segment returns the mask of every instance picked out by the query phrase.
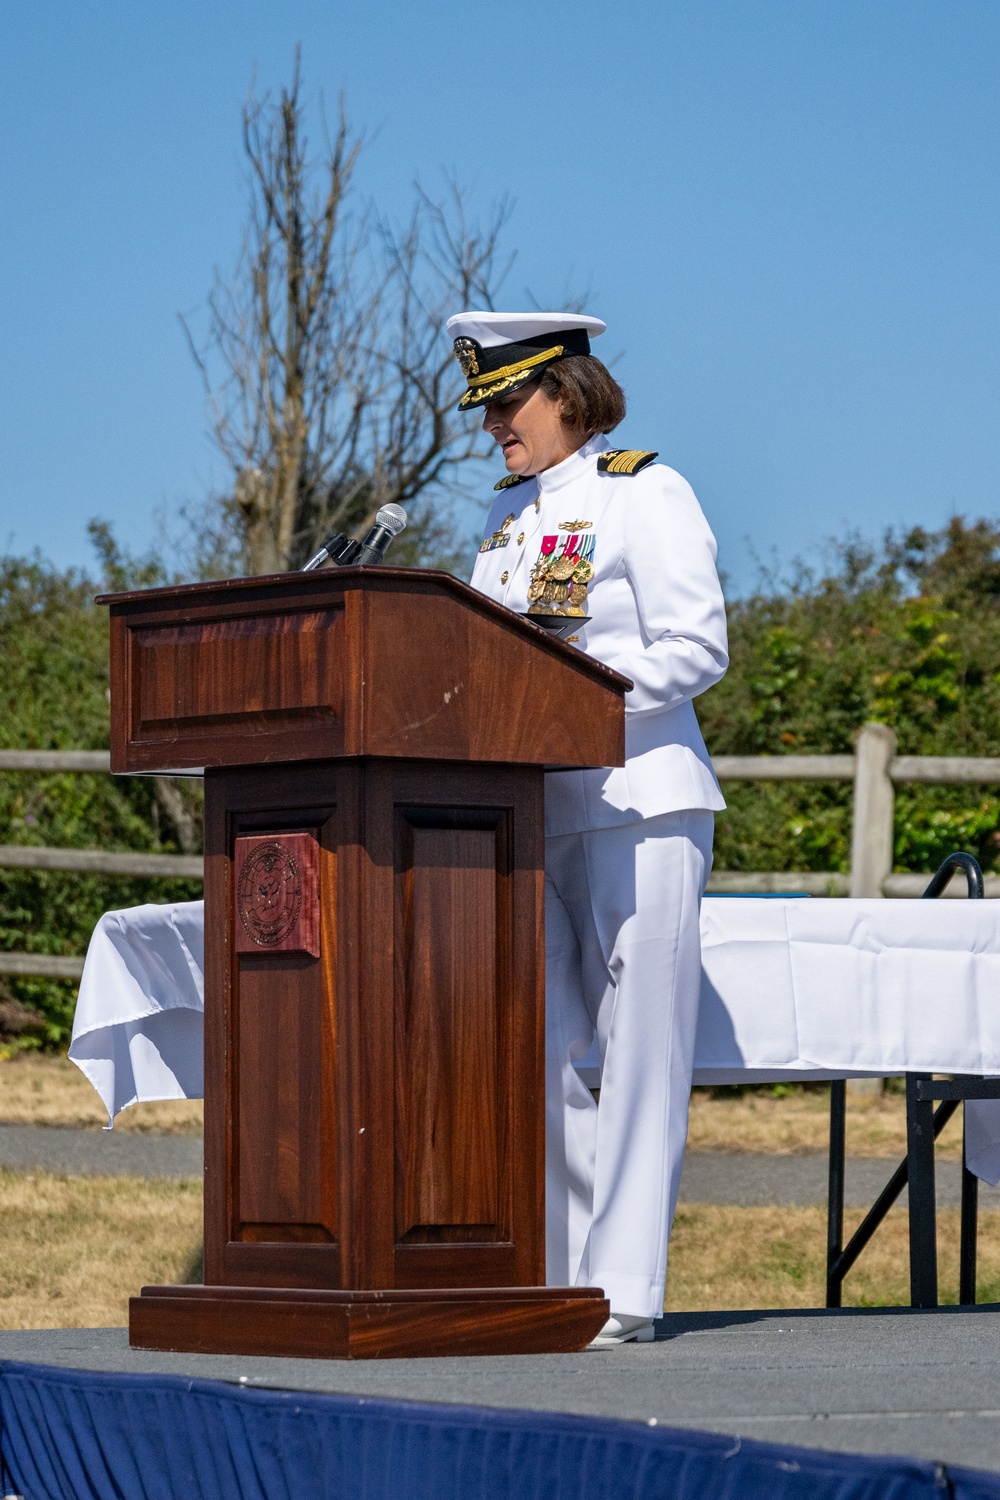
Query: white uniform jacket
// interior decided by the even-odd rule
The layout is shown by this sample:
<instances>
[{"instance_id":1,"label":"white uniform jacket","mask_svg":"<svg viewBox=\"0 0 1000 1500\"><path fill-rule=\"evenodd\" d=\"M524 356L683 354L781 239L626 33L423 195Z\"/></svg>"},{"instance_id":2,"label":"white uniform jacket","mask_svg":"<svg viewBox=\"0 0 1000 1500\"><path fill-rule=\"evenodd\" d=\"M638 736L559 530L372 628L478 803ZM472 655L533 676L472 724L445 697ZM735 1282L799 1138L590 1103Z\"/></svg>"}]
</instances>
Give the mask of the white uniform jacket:
<instances>
[{"instance_id":1,"label":"white uniform jacket","mask_svg":"<svg viewBox=\"0 0 1000 1500\"><path fill-rule=\"evenodd\" d=\"M471 579L473 586L515 611L526 612L532 566L574 536L593 567L585 608L591 622L577 631L579 648L633 680L634 688L626 695L626 765L618 768L550 773L546 779L546 834L555 835L616 826L684 809L720 810L725 807L691 702L722 677L728 665L726 615L716 568L716 543L690 485L672 469L656 463L631 476L598 473L596 457L612 447L605 435L598 435L561 463L520 484L498 492Z\"/></svg>"}]
</instances>

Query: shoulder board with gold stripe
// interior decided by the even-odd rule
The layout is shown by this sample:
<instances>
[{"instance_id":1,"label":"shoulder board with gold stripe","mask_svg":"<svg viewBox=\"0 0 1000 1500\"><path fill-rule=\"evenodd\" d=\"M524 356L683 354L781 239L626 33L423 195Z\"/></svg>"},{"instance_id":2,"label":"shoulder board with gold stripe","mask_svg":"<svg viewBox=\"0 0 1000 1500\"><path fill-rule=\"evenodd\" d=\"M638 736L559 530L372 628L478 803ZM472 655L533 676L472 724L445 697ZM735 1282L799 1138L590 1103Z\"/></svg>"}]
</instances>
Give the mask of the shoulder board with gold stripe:
<instances>
[{"instance_id":1,"label":"shoulder board with gold stripe","mask_svg":"<svg viewBox=\"0 0 1000 1500\"><path fill-rule=\"evenodd\" d=\"M494 485L495 491L500 491L514 487L524 482L532 476L525 476L514 474L509 474Z\"/></svg>"},{"instance_id":2,"label":"shoulder board with gold stripe","mask_svg":"<svg viewBox=\"0 0 1000 1500\"><path fill-rule=\"evenodd\" d=\"M610 450L598 456L597 465L598 472L607 474L631 476L637 473L655 460L658 456L657 451L635 450Z\"/></svg>"}]
</instances>

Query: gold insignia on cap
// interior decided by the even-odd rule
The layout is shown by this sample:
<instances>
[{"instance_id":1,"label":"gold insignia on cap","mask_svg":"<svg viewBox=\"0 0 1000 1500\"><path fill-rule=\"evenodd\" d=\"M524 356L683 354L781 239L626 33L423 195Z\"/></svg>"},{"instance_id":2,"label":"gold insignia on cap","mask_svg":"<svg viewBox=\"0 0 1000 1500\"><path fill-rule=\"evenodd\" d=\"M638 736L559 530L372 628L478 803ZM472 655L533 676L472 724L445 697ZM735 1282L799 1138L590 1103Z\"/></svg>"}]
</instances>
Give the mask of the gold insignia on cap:
<instances>
[{"instance_id":1,"label":"gold insignia on cap","mask_svg":"<svg viewBox=\"0 0 1000 1500\"><path fill-rule=\"evenodd\" d=\"M479 373L479 367L475 342L467 338L461 337L454 340L454 351L465 376L468 380Z\"/></svg>"},{"instance_id":2,"label":"gold insignia on cap","mask_svg":"<svg viewBox=\"0 0 1000 1500\"><path fill-rule=\"evenodd\" d=\"M564 345L557 345L517 362L480 374L472 372L476 376L474 383L471 376L469 382L481 385L515 378L549 360L560 357L564 351Z\"/></svg>"},{"instance_id":3,"label":"gold insignia on cap","mask_svg":"<svg viewBox=\"0 0 1000 1500\"><path fill-rule=\"evenodd\" d=\"M597 462L597 469L599 473L629 476L633 475L654 461L658 455L657 451L641 450L612 450L599 455Z\"/></svg>"},{"instance_id":4,"label":"gold insignia on cap","mask_svg":"<svg viewBox=\"0 0 1000 1500\"><path fill-rule=\"evenodd\" d=\"M470 388L460 399L459 410L473 401L480 402L491 400L513 386L524 383L534 369L563 355L565 345L556 345L528 358L481 374L465 372ZM469 340L456 340L456 353L458 343L469 343ZM463 357L459 354L460 363Z\"/></svg>"}]
</instances>

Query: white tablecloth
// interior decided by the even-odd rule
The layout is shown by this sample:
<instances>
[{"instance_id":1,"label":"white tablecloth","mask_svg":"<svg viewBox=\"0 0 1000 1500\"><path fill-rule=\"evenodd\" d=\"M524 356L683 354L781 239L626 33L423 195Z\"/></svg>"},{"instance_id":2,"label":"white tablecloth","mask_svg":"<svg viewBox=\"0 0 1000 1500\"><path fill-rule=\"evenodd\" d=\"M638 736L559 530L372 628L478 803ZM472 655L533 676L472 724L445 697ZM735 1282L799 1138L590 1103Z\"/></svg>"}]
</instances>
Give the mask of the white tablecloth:
<instances>
[{"instance_id":1,"label":"white tablecloth","mask_svg":"<svg viewBox=\"0 0 1000 1500\"><path fill-rule=\"evenodd\" d=\"M895 1074L909 1071L1000 1075L1000 902L773 898L705 898L702 917L703 987L695 1059L695 1083L727 1083ZM104 914L93 934L81 983L69 1055L95 1086L111 1116L138 1100L200 1097L203 1089L203 902L145 906ZM980 1101L967 1105L968 1164L986 1181L1000 1182L1000 1103Z\"/></svg>"},{"instance_id":2,"label":"white tablecloth","mask_svg":"<svg viewBox=\"0 0 1000 1500\"><path fill-rule=\"evenodd\" d=\"M112 1119L121 1109L141 1101L203 1097L204 902L149 904L103 914L92 934L80 986L69 1055L95 1087Z\"/></svg>"}]
</instances>

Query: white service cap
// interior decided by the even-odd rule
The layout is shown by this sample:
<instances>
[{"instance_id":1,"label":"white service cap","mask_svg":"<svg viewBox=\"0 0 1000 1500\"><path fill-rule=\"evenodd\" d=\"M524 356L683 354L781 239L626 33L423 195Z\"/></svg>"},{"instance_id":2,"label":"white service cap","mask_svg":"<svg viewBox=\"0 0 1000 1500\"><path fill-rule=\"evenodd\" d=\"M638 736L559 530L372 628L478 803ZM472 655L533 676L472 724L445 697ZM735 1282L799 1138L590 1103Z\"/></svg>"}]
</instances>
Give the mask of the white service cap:
<instances>
[{"instance_id":1,"label":"white service cap","mask_svg":"<svg viewBox=\"0 0 1000 1500\"><path fill-rule=\"evenodd\" d=\"M447 331L453 339L463 337L471 339L485 349L512 343L518 343L564 331L582 330L590 337L597 337L606 330L606 324L598 318L574 313L542 312L513 312L467 311L451 316L446 323Z\"/></svg>"},{"instance_id":2,"label":"white service cap","mask_svg":"<svg viewBox=\"0 0 1000 1500\"><path fill-rule=\"evenodd\" d=\"M566 357L590 354L590 338L603 334L607 325L599 319L578 313L466 311L452 316L447 322L447 330L454 340L455 353L469 384L459 403L459 409L467 410L512 393L538 377L548 365Z\"/></svg>"}]
</instances>

